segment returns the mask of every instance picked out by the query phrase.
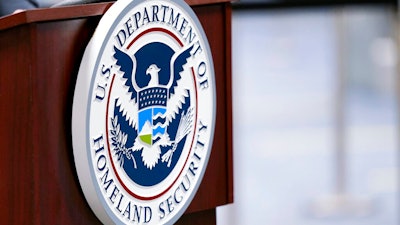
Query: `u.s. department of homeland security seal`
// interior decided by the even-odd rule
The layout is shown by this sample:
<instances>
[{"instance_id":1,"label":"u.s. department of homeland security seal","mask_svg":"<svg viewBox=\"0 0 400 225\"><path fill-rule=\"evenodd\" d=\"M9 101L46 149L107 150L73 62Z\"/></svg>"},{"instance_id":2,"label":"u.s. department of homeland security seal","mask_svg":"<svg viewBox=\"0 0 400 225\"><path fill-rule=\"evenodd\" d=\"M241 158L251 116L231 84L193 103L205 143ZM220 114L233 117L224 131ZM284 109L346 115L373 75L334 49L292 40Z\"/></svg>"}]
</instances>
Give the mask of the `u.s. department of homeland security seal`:
<instances>
[{"instance_id":1,"label":"u.s. department of homeland security seal","mask_svg":"<svg viewBox=\"0 0 400 225\"><path fill-rule=\"evenodd\" d=\"M183 214L196 193L206 168L211 149L214 132L216 105L214 73L211 52L204 32L196 16L187 4L181 0L138 0L128 1L120 0L115 3L102 18L84 54L78 75L73 104L72 129L74 156L79 180L85 196L91 208L100 220L106 224L172 224Z\"/></svg>"}]
</instances>

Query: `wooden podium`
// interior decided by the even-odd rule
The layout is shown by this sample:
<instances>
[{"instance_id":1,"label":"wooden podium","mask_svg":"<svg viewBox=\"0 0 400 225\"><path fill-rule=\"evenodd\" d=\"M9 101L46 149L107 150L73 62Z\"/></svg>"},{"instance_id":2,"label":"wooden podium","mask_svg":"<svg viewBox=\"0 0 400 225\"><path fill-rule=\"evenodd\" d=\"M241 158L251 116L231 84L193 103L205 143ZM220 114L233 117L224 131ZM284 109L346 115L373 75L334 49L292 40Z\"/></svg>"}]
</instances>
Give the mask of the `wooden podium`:
<instances>
[{"instance_id":1,"label":"wooden podium","mask_svg":"<svg viewBox=\"0 0 400 225\"><path fill-rule=\"evenodd\" d=\"M71 133L71 120L72 102L76 78L83 53L101 17L113 3L100 3L96 4L32 10L0 18L0 117L1 121L0 132L1 149L0 166L0 224L101 224L89 207L82 192L77 176L74 164ZM188 0L190 4L199 18L208 38L213 56L215 69L217 96L217 116L213 148L205 175L198 191L190 206L177 224L216 224L216 207L233 202L232 146L231 63L231 5L225 0Z\"/></svg>"}]
</instances>

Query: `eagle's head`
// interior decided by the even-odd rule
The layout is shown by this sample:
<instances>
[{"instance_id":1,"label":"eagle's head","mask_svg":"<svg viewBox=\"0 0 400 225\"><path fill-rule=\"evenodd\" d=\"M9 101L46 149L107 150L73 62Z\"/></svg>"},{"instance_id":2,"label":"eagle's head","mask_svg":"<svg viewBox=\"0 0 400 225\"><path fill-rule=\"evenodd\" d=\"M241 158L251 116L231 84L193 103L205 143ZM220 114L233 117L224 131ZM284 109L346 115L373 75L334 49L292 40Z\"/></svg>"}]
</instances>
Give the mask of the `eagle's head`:
<instances>
[{"instance_id":1,"label":"eagle's head","mask_svg":"<svg viewBox=\"0 0 400 225\"><path fill-rule=\"evenodd\" d=\"M151 64L146 71L147 76L148 75L150 75L151 78L149 83L148 86L155 86L159 85L158 74L158 73L160 70L161 69L156 66L158 65L152 64Z\"/></svg>"},{"instance_id":2,"label":"eagle's head","mask_svg":"<svg viewBox=\"0 0 400 225\"><path fill-rule=\"evenodd\" d=\"M151 64L146 71L146 74L151 76L158 75L158 73L160 70L156 64Z\"/></svg>"}]
</instances>

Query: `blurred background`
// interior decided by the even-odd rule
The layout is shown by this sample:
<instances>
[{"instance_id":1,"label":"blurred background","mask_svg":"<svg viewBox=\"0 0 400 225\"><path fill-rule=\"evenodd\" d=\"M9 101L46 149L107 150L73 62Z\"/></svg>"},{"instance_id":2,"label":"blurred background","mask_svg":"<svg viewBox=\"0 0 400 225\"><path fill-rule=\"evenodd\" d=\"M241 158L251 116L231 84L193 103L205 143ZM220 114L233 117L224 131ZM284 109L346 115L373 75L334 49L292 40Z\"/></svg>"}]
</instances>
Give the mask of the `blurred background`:
<instances>
[{"instance_id":1,"label":"blurred background","mask_svg":"<svg viewBox=\"0 0 400 225\"><path fill-rule=\"evenodd\" d=\"M222 225L264 224L269 225L323 225L327 224L350 225L400 225L400 190L399 119L398 104L399 100L398 37L399 18L397 1L289 1L244 0L234 4L232 23L232 58L234 153L234 204L217 208L217 223Z\"/></svg>"}]
</instances>

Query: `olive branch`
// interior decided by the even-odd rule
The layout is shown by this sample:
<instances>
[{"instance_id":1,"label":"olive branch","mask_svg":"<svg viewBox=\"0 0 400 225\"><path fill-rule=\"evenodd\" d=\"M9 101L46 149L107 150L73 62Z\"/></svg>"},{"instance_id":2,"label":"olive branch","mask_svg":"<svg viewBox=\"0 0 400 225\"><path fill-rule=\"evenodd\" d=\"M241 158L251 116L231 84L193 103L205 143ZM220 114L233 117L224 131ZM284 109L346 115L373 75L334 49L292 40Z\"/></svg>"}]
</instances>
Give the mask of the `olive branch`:
<instances>
[{"instance_id":1,"label":"olive branch","mask_svg":"<svg viewBox=\"0 0 400 225\"><path fill-rule=\"evenodd\" d=\"M118 117L116 116L113 118L111 118L112 129L110 131L111 135L112 145L114 148L115 155L117 156L117 160L120 162L120 166L122 167L124 163L124 155L129 159L131 159L134 165L135 170L137 167L136 161L132 153L133 153L132 148L126 148L126 142L128 138L128 135L121 131L120 126L118 122Z\"/></svg>"}]
</instances>

